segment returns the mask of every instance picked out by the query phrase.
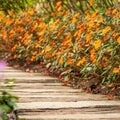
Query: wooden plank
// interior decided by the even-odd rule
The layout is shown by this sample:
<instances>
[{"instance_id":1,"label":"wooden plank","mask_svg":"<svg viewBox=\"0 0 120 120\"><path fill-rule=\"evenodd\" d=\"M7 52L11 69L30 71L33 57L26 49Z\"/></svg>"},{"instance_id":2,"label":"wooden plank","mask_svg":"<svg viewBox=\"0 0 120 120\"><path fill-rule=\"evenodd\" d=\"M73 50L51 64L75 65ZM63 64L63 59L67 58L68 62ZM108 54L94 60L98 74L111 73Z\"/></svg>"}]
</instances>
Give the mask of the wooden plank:
<instances>
[{"instance_id":1,"label":"wooden plank","mask_svg":"<svg viewBox=\"0 0 120 120\"><path fill-rule=\"evenodd\" d=\"M25 118L28 120L38 120L42 119L46 120L50 119L53 120L57 119L62 120L71 120L75 119L82 120L102 120L100 119L107 120L120 120L120 101L114 100L107 100L106 96L98 95L94 95L85 93L80 89L73 89L69 87L65 86L61 86L61 85L60 81L56 78L48 76L41 75L40 73L29 73L23 72L20 70L13 69L12 67L6 67L6 69L2 72L1 70L0 73L2 75L4 74L5 78L16 78L16 82L11 84L12 85L14 86L14 89L10 91L11 90L7 90L21 98L18 100L18 106L20 118ZM4 84L7 85L9 84Z\"/></svg>"},{"instance_id":2,"label":"wooden plank","mask_svg":"<svg viewBox=\"0 0 120 120\"><path fill-rule=\"evenodd\" d=\"M49 109L53 108L51 109L66 108L78 108L89 107L93 107L100 106L98 107L103 106L116 106L120 107L120 101L92 101L88 100L90 101L84 101L70 102L36 102L22 103L18 103L18 108L21 109L33 109L37 108L42 109ZM75 96L78 97L80 96Z\"/></svg>"},{"instance_id":3,"label":"wooden plank","mask_svg":"<svg viewBox=\"0 0 120 120\"><path fill-rule=\"evenodd\" d=\"M106 120L104 119L109 120L113 120L111 119L115 120L119 120L120 118L120 114L118 113L113 113L109 114L110 113L106 114L68 114L58 115L60 114L54 115L56 114L50 115L28 115L30 116L24 115L20 116L20 118L26 118L28 120L33 120L37 119L37 120L42 119L49 120L47 119L51 120L49 119L56 120L54 119L61 120L74 120L72 119L79 120L101 120L99 119Z\"/></svg>"}]
</instances>

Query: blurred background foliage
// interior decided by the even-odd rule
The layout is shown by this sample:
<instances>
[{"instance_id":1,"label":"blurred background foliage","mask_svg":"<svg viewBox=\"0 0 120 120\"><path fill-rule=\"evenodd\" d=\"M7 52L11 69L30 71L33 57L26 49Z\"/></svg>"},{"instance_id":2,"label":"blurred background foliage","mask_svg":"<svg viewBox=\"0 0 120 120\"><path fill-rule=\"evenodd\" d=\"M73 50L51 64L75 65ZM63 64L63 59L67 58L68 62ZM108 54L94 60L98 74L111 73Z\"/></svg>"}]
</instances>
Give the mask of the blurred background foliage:
<instances>
[{"instance_id":1,"label":"blurred background foliage","mask_svg":"<svg viewBox=\"0 0 120 120\"><path fill-rule=\"evenodd\" d=\"M36 10L39 11L46 12L50 12L55 11L55 6L58 1L59 0L0 0L0 10L4 11L7 15L9 12L9 11L14 10L16 12L21 11L19 10L23 10L30 6L35 7L36 7ZM96 11L94 10L97 9L117 6L119 4L117 4L119 0L60 0L62 1L62 5L64 9L68 9L78 11L82 13L84 13L85 9L86 10Z\"/></svg>"},{"instance_id":2,"label":"blurred background foliage","mask_svg":"<svg viewBox=\"0 0 120 120\"><path fill-rule=\"evenodd\" d=\"M13 11L17 12L21 10L23 10L30 6L34 6L38 1L39 3L39 0L0 0L0 10L5 12L7 14L10 12L8 11L15 10Z\"/></svg>"},{"instance_id":3,"label":"blurred background foliage","mask_svg":"<svg viewBox=\"0 0 120 120\"><path fill-rule=\"evenodd\" d=\"M62 2L62 7L63 5L64 9L68 9L78 11L82 13L84 13L85 10L88 10L95 11L95 9L105 8L106 6L106 8L111 7L117 6L119 1L120 0L61 0ZM60 0L39 0L40 4L41 5L39 5L41 9L45 9L43 10L47 12L55 11L55 7L56 3Z\"/></svg>"}]
</instances>

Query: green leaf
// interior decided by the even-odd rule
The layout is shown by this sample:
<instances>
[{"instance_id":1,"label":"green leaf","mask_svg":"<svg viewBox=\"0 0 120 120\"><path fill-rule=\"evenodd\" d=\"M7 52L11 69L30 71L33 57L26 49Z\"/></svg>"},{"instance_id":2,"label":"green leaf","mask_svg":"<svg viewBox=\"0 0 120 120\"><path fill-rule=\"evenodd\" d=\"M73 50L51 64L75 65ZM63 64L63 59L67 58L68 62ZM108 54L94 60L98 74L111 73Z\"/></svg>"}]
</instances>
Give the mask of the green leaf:
<instances>
[{"instance_id":1,"label":"green leaf","mask_svg":"<svg viewBox=\"0 0 120 120\"><path fill-rule=\"evenodd\" d=\"M3 104L4 105L0 105L0 110L7 112L6 113L10 112L11 108L7 105Z\"/></svg>"},{"instance_id":2,"label":"green leaf","mask_svg":"<svg viewBox=\"0 0 120 120\"><path fill-rule=\"evenodd\" d=\"M68 65L67 61L65 64L64 62L64 68L68 66Z\"/></svg>"},{"instance_id":3,"label":"green leaf","mask_svg":"<svg viewBox=\"0 0 120 120\"><path fill-rule=\"evenodd\" d=\"M102 6L104 7L100 10L100 14L102 15L105 14L106 10L106 6Z\"/></svg>"},{"instance_id":4,"label":"green leaf","mask_svg":"<svg viewBox=\"0 0 120 120\"><path fill-rule=\"evenodd\" d=\"M14 108L17 108L17 104L15 102L11 101L7 104L10 104L8 105Z\"/></svg>"},{"instance_id":5,"label":"green leaf","mask_svg":"<svg viewBox=\"0 0 120 120\"><path fill-rule=\"evenodd\" d=\"M15 82L17 80L14 78L12 79L6 79L5 78L6 82L10 83L8 82Z\"/></svg>"},{"instance_id":6,"label":"green leaf","mask_svg":"<svg viewBox=\"0 0 120 120\"><path fill-rule=\"evenodd\" d=\"M104 83L106 79L104 77L102 80L102 83Z\"/></svg>"},{"instance_id":7,"label":"green leaf","mask_svg":"<svg viewBox=\"0 0 120 120\"><path fill-rule=\"evenodd\" d=\"M1 115L2 119L3 120L8 120L8 117L6 113L4 113Z\"/></svg>"},{"instance_id":8,"label":"green leaf","mask_svg":"<svg viewBox=\"0 0 120 120\"><path fill-rule=\"evenodd\" d=\"M79 1L75 4L79 7L80 7L80 3Z\"/></svg>"}]
</instances>

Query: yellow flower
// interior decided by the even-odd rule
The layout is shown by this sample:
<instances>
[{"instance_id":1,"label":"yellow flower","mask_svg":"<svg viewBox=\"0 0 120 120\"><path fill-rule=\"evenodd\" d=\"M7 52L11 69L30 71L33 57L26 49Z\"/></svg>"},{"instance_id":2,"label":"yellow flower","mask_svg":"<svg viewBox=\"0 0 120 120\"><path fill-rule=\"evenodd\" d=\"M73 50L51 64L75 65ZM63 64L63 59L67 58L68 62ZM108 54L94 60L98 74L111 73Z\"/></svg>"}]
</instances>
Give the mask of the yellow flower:
<instances>
[{"instance_id":1,"label":"yellow flower","mask_svg":"<svg viewBox=\"0 0 120 120\"><path fill-rule=\"evenodd\" d=\"M102 18L101 17L98 21L98 23L102 23L104 19Z\"/></svg>"},{"instance_id":2,"label":"yellow flower","mask_svg":"<svg viewBox=\"0 0 120 120\"><path fill-rule=\"evenodd\" d=\"M55 56L57 51L58 50L54 50L52 54L52 56Z\"/></svg>"},{"instance_id":3,"label":"yellow flower","mask_svg":"<svg viewBox=\"0 0 120 120\"><path fill-rule=\"evenodd\" d=\"M114 67L116 68L113 69L113 73L119 73L119 68Z\"/></svg>"},{"instance_id":4,"label":"yellow flower","mask_svg":"<svg viewBox=\"0 0 120 120\"><path fill-rule=\"evenodd\" d=\"M77 21L76 17L75 19L74 17L71 21L72 23L76 23Z\"/></svg>"},{"instance_id":5,"label":"yellow flower","mask_svg":"<svg viewBox=\"0 0 120 120\"><path fill-rule=\"evenodd\" d=\"M117 11L116 7L112 12L112 15L114 15Z\"/></svg>"},{"instance_id":6,"label":"yellow flower","mask_svg":"<svg viewBox=\"0 0 120 120\"><path fill-rule=\"evenodd\" d=\"M94 22L91 20L88 24L89 27L93 27L94 26Z\"/></svg>"},{"instance_id":7,"label":"yellow flower","mask_svg":"<svg viewBox=\"0 0 120 120\"><path fill-rule=\"evenodd\" d=\"M119 35L118 31L117 33L116 31L113 35L114 39Z\"/></svg>"},{"instance_id":8,"label":"yellow flower","mask_svg":"<svg viewBox=\"0 0 120 120\"><path fill-rule=\"evenodd\" d=\"M45 52L49 52L51 49L51 47L49 45L45 47Z\"/></svg>"},{"instance_id":9,"label":"yellow flower","mask_svg":"<svg viewBox=\"0 0 120 120\"><path fill-rule=\"evenodd\" d=\"M112 29L110 28L112 27L108 26L104 29L103 28L102 34L104 35Z\"/></svg>"},{"instance_id":10,"label":"yellow flower","mask_svg":"<svg viewBox=\"0 0 120 120\"><path fill-rule=\"evenodd\" d=\"M90 6L92 6L93 5L95 1L93 0L90 1Z\"/></svg>"},{"instance_id":11,"label":"yellow flower","mask_svg":"<svg viewBox=\"0 0 120 120\"><path fill-rule=\"evenodd\" d=\"M85 19L88 20L92 17L88 14L87 15Z\"/></svg>"},{"instance_id":12,"label":"yellow flower","mask_svg":"<svg viewBox=\"0 0 120 120\"><path fill-rule=\"evenodd\" d=\"M91 36L92 35L88 34L86 36L86 42L88 45L91 41Z\"/></svg>"},{"instance_id":13,"label":"yellow flower","mask_svg":"<svg viewBox=\"0 0 120 120\"><path fill-rule=\"evenodd\" d=\"M120 45L120 36L117 40L117 41Z\"/></svg>"},{"instance_id":14,"label":"yellow flower","mask_svg":"<svg viewBox=\"0 0 120 120\"><path fill-rule=\"evenodd\" d=\"M86 60L84 56L82 59L78 61L77 66L79 66L84 63L85 63Z\"/></svg>"},{"instance_id":15,"label":"yellow flower","mask_svg":"<svg viewBox=\"0 0 120 120\"><path fill-rule=\"evenodd\" d=\"M32 55L35 56L37 53L37 51L34 51Z\"/></svg>"},{"instance_id":16,"label":"yellow flower","mask_svg":"<svg viewBox=\"0 0 120 120\"><path fill-rule=\"evenodd\" d=\"M101 46L101 40L97 40L94 42L94 46L96 50L97 49Z\"/></svg>"}]
</instances>

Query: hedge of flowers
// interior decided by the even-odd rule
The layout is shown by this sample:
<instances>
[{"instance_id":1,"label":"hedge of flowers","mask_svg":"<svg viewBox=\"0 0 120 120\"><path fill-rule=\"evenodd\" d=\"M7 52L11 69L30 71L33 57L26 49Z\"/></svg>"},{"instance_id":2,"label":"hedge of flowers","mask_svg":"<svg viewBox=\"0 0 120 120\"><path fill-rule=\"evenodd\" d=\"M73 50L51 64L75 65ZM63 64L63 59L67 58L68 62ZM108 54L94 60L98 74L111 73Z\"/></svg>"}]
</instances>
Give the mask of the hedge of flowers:
<instances>
[{"instance_id":1,"label":"hedge of flowers","mask_svg":"<svg viewBox=\"0 0 120 120\"><path fill-rule=\"evenodd\" d=\"M28 11L24 11L19 14L15 17L13 11L10 12L8 16L4 16L4 13L1 12L0 21L0 41L3 41L8 44L8 48L10 51L13 58L17 60L22 61L27 64L35 62L49 66L49 71L51 72L55 70L60 71L62 78L65 83L70 83L75 85L79 84L79 81L86 80L90 80L94 78L102 83L105 82L120 82L120 17L119 19L120 13L119 9L115 8L110 8L102 10L97 10L92 13L86 10L83 16L78 12L72 10L70 11L69 9L65 11L62 9L61 2L57 2L56 7L56 11L50 14L46 14L42 15L37 13L34 9L30 8Z\"/></svg>"}]
</instances>

